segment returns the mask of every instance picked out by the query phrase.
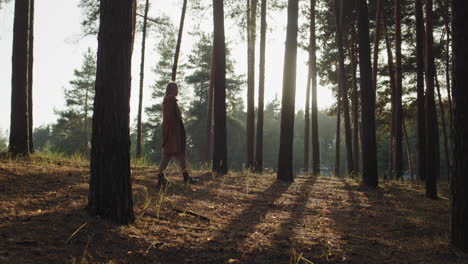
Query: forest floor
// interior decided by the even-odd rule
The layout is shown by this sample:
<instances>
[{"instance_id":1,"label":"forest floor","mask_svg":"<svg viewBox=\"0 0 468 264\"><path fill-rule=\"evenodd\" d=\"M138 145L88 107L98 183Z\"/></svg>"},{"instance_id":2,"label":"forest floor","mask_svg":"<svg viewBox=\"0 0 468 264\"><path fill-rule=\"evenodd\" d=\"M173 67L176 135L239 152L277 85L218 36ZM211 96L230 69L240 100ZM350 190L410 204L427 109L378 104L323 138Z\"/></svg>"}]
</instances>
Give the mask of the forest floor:
<instances>
[{"instance_id":1,"label":"forest floor","mask_svg":"<svg viewBox=\"0 0 468 264\"><path fill-rule=\"evenodd\" d=\"M278 182L272 174L231 173L223 177L201 172L193 172L193 176L201 181L197 185L185 186L177 173L169 173L170 185L165 191L157 188L154 167L137 167L132 171L135 220L134 224L121 227L88 215L85 210L89 175L88 163L34 157L31 161L0 160L0 263L466 263L455 256L448 247L449 226L447 185L439 185L440 200L425 199L423 185L393 181L385 182L375 190L362 187L357 180L328 177L311 177L299 176L293 184Z\"/></svg>"}]
</instances>

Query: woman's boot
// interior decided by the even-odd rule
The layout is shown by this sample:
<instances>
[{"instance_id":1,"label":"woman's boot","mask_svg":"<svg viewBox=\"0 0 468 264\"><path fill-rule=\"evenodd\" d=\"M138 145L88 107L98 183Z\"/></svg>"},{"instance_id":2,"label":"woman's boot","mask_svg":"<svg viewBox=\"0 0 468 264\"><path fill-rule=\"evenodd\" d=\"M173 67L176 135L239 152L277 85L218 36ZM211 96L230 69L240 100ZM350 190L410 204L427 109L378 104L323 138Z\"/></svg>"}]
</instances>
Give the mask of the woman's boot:
<instances>
[{"instance_id":1,"label":"woman's boot","mask_svg":"<svg viewBox=\"0 0 468 264\"><path fill-rule=\"evenodd\" d=\"M158 176L158 185L166 185L168 182L167 178L165 177L164 173L160 173L156 176Z\"/></svg>"},{"instance_id":2,"label":"woman's boot","mask_svg":"<svg viewBox=\"0 0 468 264\"><path fill-rule=\"evenodd\" d=\"M183 179L185 183L192 184L196 183L196 179L195 181L194 179L190 177L188 172L183 172Z\"/></svg>"}]
</instances>

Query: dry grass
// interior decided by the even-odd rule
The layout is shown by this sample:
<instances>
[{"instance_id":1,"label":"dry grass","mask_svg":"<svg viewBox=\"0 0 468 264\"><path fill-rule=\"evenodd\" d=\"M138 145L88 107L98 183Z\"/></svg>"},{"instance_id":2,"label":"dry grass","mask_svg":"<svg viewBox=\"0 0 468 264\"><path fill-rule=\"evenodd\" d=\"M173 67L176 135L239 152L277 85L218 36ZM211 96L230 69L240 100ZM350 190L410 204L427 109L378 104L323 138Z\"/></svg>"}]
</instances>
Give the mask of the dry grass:
<instances>
[{"instance_id":1,"label":"dry grass","mask_svg":"<svg viewBox=\"0 0 468 264\"><path fill-rule=\"evenodd\" d=\"M454 256L448 248L448 203L445 186L441 186L441 199L434 201L425 199L421 185L389 181L376 190L366 189L353 180L321 177L300 177L292 184L277 182L274 175L238 174L234 173L220 177L207 173L192 173L201 180L198 185L189 186L183 185L181 175L169 173L171 184L166 190L157 189L153 167L138 167L133 170L133 182L136 222L130 226L120 227L87 215L85 210L89 173L86 162L76 162L36 157L29 161L0 160L0 263L465 263Z\"/></svg>"}]
</instances>

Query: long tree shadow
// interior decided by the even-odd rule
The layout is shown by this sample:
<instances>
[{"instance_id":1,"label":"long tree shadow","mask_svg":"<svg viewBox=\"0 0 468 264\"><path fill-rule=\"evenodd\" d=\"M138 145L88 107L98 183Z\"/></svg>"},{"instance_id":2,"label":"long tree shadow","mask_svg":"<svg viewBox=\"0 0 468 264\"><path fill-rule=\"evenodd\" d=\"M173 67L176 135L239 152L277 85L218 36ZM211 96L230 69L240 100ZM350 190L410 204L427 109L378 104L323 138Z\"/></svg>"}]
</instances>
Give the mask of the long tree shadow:
<instances>
[{"instance_id":1,"label":"long tree shadow","mask_svg":"<svg viewBox=\"0 0 468 264\"><path fill-rule=\"evenodd\" d=\"M290 187L291 183L276 181L263 192L258 195L242 213L238 215L220 230L215 233L213 237L206 242L196 247L170 248L157 252L158 257L165 263L185 263L196 263L223 263L230 259L241 259L243 253L239 250L239 246L248 238L251 233L255 231L256 226L264 220L269 210L273 208L275 203Z\"/></svg>"}]
</instances>

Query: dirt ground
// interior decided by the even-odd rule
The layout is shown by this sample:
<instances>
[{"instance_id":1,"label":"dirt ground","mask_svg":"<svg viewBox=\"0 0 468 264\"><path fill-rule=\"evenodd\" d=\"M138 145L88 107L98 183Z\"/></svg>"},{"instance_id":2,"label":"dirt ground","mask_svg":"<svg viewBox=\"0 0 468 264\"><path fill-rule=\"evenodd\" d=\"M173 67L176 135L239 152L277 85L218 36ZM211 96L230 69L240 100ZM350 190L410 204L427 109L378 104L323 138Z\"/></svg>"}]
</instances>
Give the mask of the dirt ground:
<instances>
[{"instance_id":1,"label":"dirt ground","mask_svg":"<svg viewBox=\"0 0 468 264\"><path fill-rule=\"evenodd\" d=\"M447 187L441 185L441 198L435 201L424 198L424 189L422 185L390 181L383 184L376 190L365 189L356 180L327 177L299 177L291 184L275 181L275 175L234 173L219 177L205 172L193 172L194 177L201 180L197 185L187 186L182 183L182 177L176 173L169 173L170 185L165 191L157 188L154 167L133 168L134 208L136 219L133 225L121 227L88 215L85 211L89 173L86 163L37 158L30 161L0 160L0 263L468 263L454 256L448 245L449 228Z\"/></svg>"}]
</instances>

